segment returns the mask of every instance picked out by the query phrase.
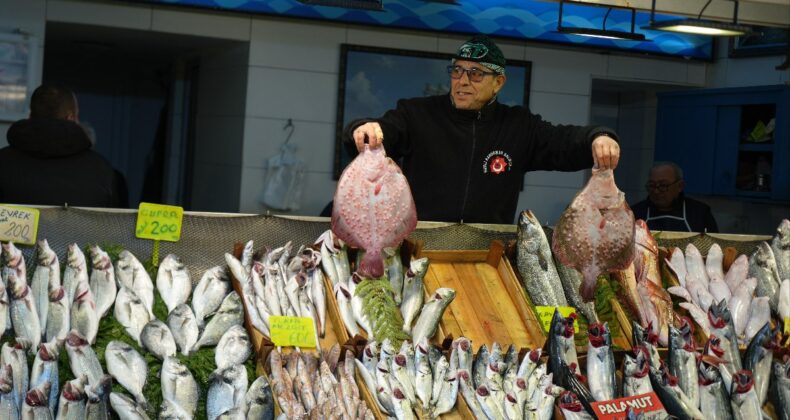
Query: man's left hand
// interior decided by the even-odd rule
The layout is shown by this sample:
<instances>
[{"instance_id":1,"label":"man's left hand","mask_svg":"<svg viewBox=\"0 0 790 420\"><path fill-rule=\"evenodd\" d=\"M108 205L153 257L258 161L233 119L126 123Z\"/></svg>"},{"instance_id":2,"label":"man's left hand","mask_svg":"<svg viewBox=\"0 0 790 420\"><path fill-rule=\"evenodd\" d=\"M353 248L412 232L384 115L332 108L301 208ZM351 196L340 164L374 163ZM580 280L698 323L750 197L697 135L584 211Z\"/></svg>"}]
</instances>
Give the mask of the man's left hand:
<instances>
[{"instance_id":1,"label":"man's left hand","mask_svg":"<svg viewBox=\"0 0 790 420\"><path fill-rule=\"evenodd\" d=\"M594 139L592 143L592 153L594 161L594 167L601 169L615 169L618 164L620 156L620 148L618 143L612 138L606 135L602 135Z\"/></svg>"}]
</instances>

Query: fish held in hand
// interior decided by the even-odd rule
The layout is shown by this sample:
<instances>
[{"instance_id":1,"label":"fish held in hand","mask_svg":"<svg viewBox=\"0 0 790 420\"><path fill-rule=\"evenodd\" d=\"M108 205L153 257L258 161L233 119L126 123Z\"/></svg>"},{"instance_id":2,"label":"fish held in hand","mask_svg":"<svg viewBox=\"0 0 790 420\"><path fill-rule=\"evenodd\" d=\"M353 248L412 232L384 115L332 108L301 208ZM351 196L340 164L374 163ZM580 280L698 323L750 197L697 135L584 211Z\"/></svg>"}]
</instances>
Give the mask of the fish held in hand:
<instances>
[{"instance_id":1,"label":"fish held in hand","mask_svg":"<svg viewBox=\"0 0 790 420\"><path fill-rule=\"evenodd\" d=\"M382 249L388 247L396 247L416 228L417 216L414 201L407 181L396 164L387 157L383 148L370 149L366 148L344 171L340 178L334 198L334 204L331 222L332 231L350 246L361 248L366 251L358 271L364 276L370 278L380 278L384 273Z\"/></svg>"},{"instance_id":2,"label":"fish held in hand","mask_svg":"<svg viewBox=\"0 0 790 420\"><path fill-rule=\"evenodd\" d=\"M555 255L562 264L575 268L582 273L584 279L581 289L582 298L587 302L593 299L598 274L625 269L634 260L634 215L625 201L624 194L615 186L613 170L593 170L592 176L585 188L578 193L571 204L563 213L554 230L552 246Z\"/></svg>"}]
</instances>

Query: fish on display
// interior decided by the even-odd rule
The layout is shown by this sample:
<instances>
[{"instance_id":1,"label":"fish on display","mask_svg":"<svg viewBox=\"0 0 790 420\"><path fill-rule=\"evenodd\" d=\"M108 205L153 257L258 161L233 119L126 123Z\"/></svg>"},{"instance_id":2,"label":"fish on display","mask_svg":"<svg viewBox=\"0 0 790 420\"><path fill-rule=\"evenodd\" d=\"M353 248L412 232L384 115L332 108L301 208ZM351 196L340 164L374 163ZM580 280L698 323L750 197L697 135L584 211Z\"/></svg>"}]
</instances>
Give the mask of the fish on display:
<instances>
[{"instance_id":1,"label":"fish on display","mask_svg":"<svg viewBox=\"0 0 790 420\"><path fill-rule=\"evenodd\" d=\"M174 401L164 398L160 406L159 419L162 420L190 420L194 417L188 413L176 403Z\"/></svg>"},{"instance_id":2,"label":"fish on display","mask_svg":"<svg viewBox=\"0 0 790 420\"><path fill-rule=\"evenodd\" d=\"M604 401L613 399L617 397L616 389L617 385L615 372L616 372L614 357L612 349L611 336L607 323L602 324L594 323L589 326L589 340L587 356L587 375L589 383L590 391L596 401Z\"/></svg>"},{"instance_id":3,"label":"fish on display","mask_svg":"<svg viewBox=\"0 0 790 420\"><path fill-rule=\"evenodd\" d=\"M580 292L584 301L592 301L598 274L626 269L634 258L634 217L625 200L624 193L618 190L615 184L613 171L593 169L591 177L584 189L578 193L569 206L562 214L553 231L552 250L562 264L576 269L583 274L583 282Z\"/></svg>"},{"instance_id":4,"label":"fish on display","mask_svg":"<svg viewBox=\"0 0 790 420\"><path fill-rule=\"evenodd\" d=\"M69 359L69 363L72 373L79 378L82 374L87 377L88 383L93 384L98 383L102 378L104 374L100 363L96 354L86 339L79 334L76 330L72 330L67 337L65 345Z\"/></svg>"},{"instance_id":5,"label":"fish on display","mask_svg":"<svg viewBox=\"0 0 790 420\"><path fill-rule=\"evenodd\" d=\"M100 420L109 420L109 397L111 392L112 382L112 377L109 375L104 375L95 383L86 385L85 390L87 398L86 409L86 419L91 420L95 419Z\"/></svg>"},{"instance_id":6,"label":"fish on display","mask_svg":"<svg viewBox=\"0 0 790 420\"><path fill-rule=\"evenodd\" d=\"M424 338L431 339L435 333L439 323L448 305L454 300L456 293L453 289L443 287L436 290L431 298L424 304L420 314L412 330L412 338L415 342L419 342Z\"/></svg>"},{"instance_id":7,"label":"fish on display","mask_svg":"<svg viewBox=\"0 0 790 420\"><path fill-rule=\"evenodd\" d=\"M243 308L238 294L234 291L226 296L216 314L210 319L193 349L195 351L202 347L207 346L216 345L224 333L234 325L243 325Z\"/></svg>"},{"instance_id":8,"label":"fish on display","mask_svg":"<svg viewBox=\"0 0 790 420\"><path fill-rule=\"evenodd\" d=\"M758 396L754 389L754 383L751 371L740 370L733 375L732 382L732 388L730 394L733 418L737 420L745 420L758 419L762 418L762 411Z\"/></svg>"},{"instance_id":9,"label":"fish on display","mask_svg":"<svg viewBox=\"0 0 790 420\"><path fill-rule=\"evenodd\" d=\"M683 419L688 419L703 420L705 417L679 387L677 377L670 374L667 365L663 364L658 368L651 368L649 375L650 381L652 388L664 406L668 414Z\"/></svg>"},{"instance_id":10,"label":"fish on display","mask_svg":"<svg viewBox=\"0 0 790 420\"><path fill-rule=\"evenodd\" d=\"M76 243L68 244L67 258L67 262L62 279L63 286L67 294L67 300L69 303L73 302L78 285L81 283L89 284L89 280L85 256L79 247Z\"/></svg>"},{"instance_id":11,"label":"fish on display","mask_svg":"<svg viewBox=\"0 0 790 420\"><path fill-rule=\"evenodd\" d=\"M96 245L90 248L92 264L92 269L89 282L90 288L95 300L96 310L99 319L103 318L113 304L117 293L117 289L114 268L110 259L109 255Z\"/></svg>"},{"instance_id":12,"label":"fish on display","mask_svg":"<svg viewBox=\"0 0 790 420\"><path fill-rule=\"evenodd\" d=\"M772 364L772 383L771 390L775 408L780 420L786 420L790 419L790 357L786 357L782 360L774 360Z\"/></svg>"},{"instance_id":13,"label":"fish on display","mask_svg":"<svg viewBox=\"0 0 790 420\"><path fill-rule=\"evenodd\" d=\"M97 312L93 294L87 282L78 285L74 300L70 312L70 326L73 330L77 330L91 344L95 343L99 322L99 316Z\"/></svg>"},{"instance_id":14,"label":"fish on display","mask_svg":"<svg viewBox=\"0 0 790 420\"><path fill-rule=\"evenodd\" d=\"M83 420L86 416L86 407L87 397L84 388L87 383L87 376L83 376L65 383L59 400L58 409L58 419L67 420Z\"/></svg>"},{"instance_id":15,"label":"fish on display","mask_svg":"<svg viewBox=\"0 0 790 420\"><path fill-rule=\"evenodd\" d=\"M719 371L719 368L708 361L707 356L701 358L698 366L700 403L699 407L701 412L705 413L708 420L728 420L732 419L732 410L730 402L729 394L725 387Z\"/></svg>"},{"instance_id":16,"label":"fish on display","mask_svg":"<svg viewBox=\"0 0 790 420\"><path fill-rule=\"evenodd\" d=\"M112 408L122 420L149 420L149 418L143 407L142 407L129 397L119 393L111 392L109 398L110 404Z\"/></svg>"},{"instance_id":17,"label":"fish on display","mask_svg":"<svg viewBox=\"0 0 790 420\"><path fill-rule=\"evenodd\" d=\"M140 339L142 346L160 360L164 360L168 357L176 355L177 347L173 335L168 326L160 320L154 319L145 325L140 335Z\"/></svg>"},{"instance_id":18,"label":"fish on display","mask_svg":"<svg viewBox=\"0 0 790 420\"><path fill-rule=\"evenodd\" d=\"M16 342L12 347L11 343L4 343L2 347L2 361L6 366L10 366L12 370L13 390L13 394L15 402L17 408L21 408L26 393L29 388L29 378L28 365L26 353L30 345L29 341L17 338Z\"/></svg>"},{"instance_id":19,"label":"fish on display","mask_svg":"<svg viewBox=\"0 0 790 420\"><path fill-rule=\"evenodd\" d=\"M191 305L199 326L204 326L204 319L216 312L219 308L223 300L231 290L229 278L224 268L220 266L216 266L207 270L203 275L192 293Z\"/></svg>"},{"instance_id":20,"label":"fish on display","mask_svg":"<svg viewBox=\"0 0 790 420\"><path fill-rule=\"evenodd\" d=\"M191 350L197 341L199 334L198 324L193 313L191 308L186 304L180 304L173 309L169 314L167 318L167 324L173 335L174 340L183 355L188 356Z\"/></svg>"},{"instance_id":21,"label":"fish on display","mask_svg":"<svg viewBox=\"0 0 790 420\"><path fill-rule=\"evenodd\" d=\"M49 297L50 291L61 287L60 268L57 256L54 251L50 248L46 239L37 241L37 263L30 286L37 313L40 321L42 331L46 331L46 325L50 300Z\"/></svg>"},{"instance_id":22,"label":"fish on display","mask_svg":"<svg viewBox=\"0 0 790 420\"><path fill-rule=\"evenodd\" d=\"M596 418L587 412L578 398L572 391L564 391L559 398L559 406L566 420L586 420Z\"/></svg>"},{"instance_id":23,"label":"fish on display","mask_svg":"<svg viewBox=\"0 0 790 420\"><path fill-rule=\"evenodd\" d=\"M563 286L553 260L550 246L540 223L533 213L528 210L522 212L519 218L517 250L517 266L527 290L534 304L541 306L569 306L563 291Z\"/></svg>"},{"instance_id":24,"label":"fish on display","mask_svg":"<svg viewBox=\"0 0 790 420\"><path fill-rule=\"evenodd\" d=\"M4 282L8 287L8 275L11 273L15 274L16 278L23 279L26 283L27 279L27 275L25 259L21 251L11 241L6 243L2 243L2 255L4 263L4 268L2 271L2 277Z\"/></svg>"},{"instance_id":25,"label":"fish on display","mask_svg":"<svg viewBox=\"0 0 790 420\"><path fill-rule=\"evenodd\" d=\"M49 392L47 398L50 411L54 419L56 413L58 404L58 398L60 394L58 364L59 349L56 343L42 343L32 366L30 381L30 387L31 389L39 386L46 382L50 383Z\"/></svg>"},{"instance_id":26,"label":"fish on display","mask_svg":"<svg viewBox=\"0 0 790 420\"><path fill-rule=\"evenodd\" d=\"M239 365L235 365L227 368L215 370L209 377L207 399L207 414L209 420L216 419L219 415L228 410L240 405L245 400L247 389L247 374L246 369Z\"/></svg>"},{"instance_id":27,"label":"fish on display","mask_svg":"<svg viewBox=\"0 0 790 420\"><path fill-rule=\"evenodd\" d=\"M743 368L753 373L754 387L761 405L766 401L769 383L771 378L771 367L773 360L773 352L779 343L776 335L771 329L770 323L767 321L751 341L743 357Z\"/></svg>"},{"instance_id":28,"label":"fish on display","mask_svg":"<svg viewBox=\"0 0 790 420\"><path fill-rule=\"evenodd\" d=\"M274 420L274 402L271 388L268 380L263 376L259 376L250 386L245 397L244 412L243 419Z\"/></svg>"},{"instance_id":29,"label":"fish on display","mask_svg":"<svg viewBox=\"0 0 790 420\"><path fill-rule=\"evenodd\" d=\"M781 319L785 319L790 318L790 278L785 278L780 287L778 301L778 313ZM2 308L0 305L0 316L2 316Z\"/></svg>"},{"instance_id":30,"label":"fish on display","mask_svg":"<svg viewBox=\"0 0 790 420\"><path fill-rule=\"evenodd\" d=\"M105 359L108 372L111 376L133 396L138 404L145 409L149 407L143 392L148 376L148 365L144 358L133 348L129 345L120 341L113 341L108 343L105 350Z\"/></svg>"},{"instance_id":31,"label":"fish on display","mask_svg":"<svg viewBox=\"0 0 790 420\"><path fill-rule=\"evenodd\" d=\"M397 305L401 305L403 298L404 274L404 267L401 259L400 248L386 248L382 250L384 256L384 260L386 275L394 292L394 300Z\"/></svg>"},{"instance_id":32,"label":"fish on display","mask_svg":"<svg viewBox=\"0 0 790 420\"><path fill-rule=\"evenodd\" d=\"M669 372L674 376L678 378L678 385L688 397L695 407L699 407L699 375L697 369L697 359L699 355L696 351L696 344L693 338L693 328L689 319L683 317L679 329L669 325L669 355L668 364Z\"/></svg>"},{"instance_id":33,"label":"fish on display","mask_svg":"<svg viewBox=\"0 0 790 420\"><path fill-rule=\"evenodd\" d=\"M651 366L660 366L660 357L657 350L659 346L658 337L655 333L653 333L651 328L642 328L636 321L632 321L632 332L634 347L642 346L646 349L649 355L649 361Z\"/></svg>"},{"instance_id":34,"label":"fish on display","mask_svg":"<svg viewBox=\"0 0 790 420\"><path fill-rule=\"evenodd\" d=\"M119 323L124 326L126 333L140 345L142 345L140 337L143 329L152 319L149 312L144 303L139 297L135 291L122 285L117 295L113 312L114 316Z\"/></svg>"},{"instance_id":35,"label":"fish on display","mask_svg":"<svg viewBox=\"0 0 790 420\"><path fill-rule=\"evenodd\" d=\"M714 304L710 306L708 313L712 334L721 339L721 348L725 351L724 358L727 362L726 367L731 373L741 370L742 366L739 350L738 342L730 313L726 302L719 302L719 304Z\"/></svg>"},{"instance_id":36,"label":"fish on display","mask_svg":"<svg viewBox=\"0 0 790 420\"><path fill-rule=\"evenodd\" d=\"M48 397L51 386L50 382L46 381L37 387L32 388L27 392L22 406L21 415L23 419L37 420L54 419L48 405Z\"/></svg>"},{"instance_id":37,"label":"fish on display","mask_svg":"<svg viewBox=\"0 0 790 420\"><path fill-rule=\"evenodd\" d=\"M635 257L633 261L637 285L637 291L641 300L641 306L649 313L647 322L653 321L653 326L661 344L666 345L668 341L668 326L673 324L674 316L671 297L663 287L658 266L659 253L657 243L651 233L645 221L638 219L635 223Z\"/></svg>"},{"instance_id":38,"label":"fish on display","mask_svg":"<svg viewBox=\"0 0 790 420\"><path fill-rule=\"evenodd\" d=\"M162 366L161 381L162 397L177 404L192 417L196 410L200 392L198 384L187 367L182 364L175 357L169 356L164 359Z\"/></svg>"},{"instance_id":39,"label":"fish on display","mask_svg":"<svg viewBox=\"0 0 790 420\"><path fill-rule=\"evenodd\" d=\"M770 305L772 311L778 312L778 293L782 280L779 276L776 259L770 245L765 242L760 242L754 252L749 259L749 269L748 276L757 278L756 296L761 297L768 297Z\"/></svg>"},{"instance_id":40,"label":"fish on display","mask_svg":"<svg viewBox=\"0 0 790 420\"><path fill-rule=\"evenodd\" d=\"M143 265L132 253L127 250L122 250L116 263L115 274L119 289L125 287L134 291L142 301L147 309L151 319L153 319L154 287L151 278Z\"/></svg>"},{"instance_id":41,"label":"fish on display","mask_svg":"<svg viewBox=\"0 0 790 420\"><path fill-rule=\"evenodd\" d=\"M180 258L172 254L166 256L159 266L156 281L156 287L160 294L168 309L168 313L171 312L179 305L187 302L191 293L192 285L188 271Z\"/></svg>"},{"instance_id":42,"label":"fish on display","mask_svg":"<svg viewBox=\"0 0 790 420\"><path fill-rule=\"evenodd\" d=\"M400 309L404 320L403 331L407 333L411 333L411 327L413 322L417 317L424 303L424 296L423 279L428 269L429 263L428 258L422 258L411 261L409 268L404 276L402 288L402 301L400 305Z\"/></svg>"},{"instance_id":43,"label":"fish on display","mask_svg":"<svg viewBox=\"0 0 790 420\"><path fill-rule=\"evenodd\" d=\"M64 341L70 329L70 303L67 299L66 291L63 287L59 287L49 292L49 300L48 319L44 337L47 342L51 342L54 340ZM0 318L4 315L0 306ZM5 291L0 291L1 295ZM1 327L0 331L4 331Z\"/></svg>"},{"instance_id":44,"label":"fish on display","mask_svg":"<svg viewBox=\"0 0 790 420\"><path fill-rule=\"evenodd\" d=\"M7 419L15 419L19 418L19 412L14 389L12 366L7 364L0 366L0 418Z\"/></svg>"},{"instance_id":45,"label":"fish on display","mask_svg":"<svg viewBox=\"0 0 790 420\"><path fill-rule=\"evenodd\" d=\"M6 287L0 282L0 332L3 333L12 326L11 323L9 300L9 296Z\"/></svg>"},{"instance_id":46,"label":"fish on display","mask_svg":"<svg viewBox=\"0 0 790 420\"><path fill-rule=\"evenodd\" d=\"M14 331L17 338L22 338L30 342L30 352L36 352L41 339L41 329L35 305L30 287L26 283L24 278L18 278L15 271L9 271L6 284L8 293L11 299L10 304L10 315Z\"/></svg>"},{"instance_id":47,"label":"fish on display","mask_svg":"<svg viewBox=\"0 0 790 420\"><path fill-rule=\"evenodd\" d=\"M572 391L577 397L586 411L591 415L594 415L591 403L596 401L595 399L588 389L581 381L579 377L564 361L560 361L560 365L558 371L553 373L555 380L558 375L559 377L560 386L566 390Z\"/></svg>"},{"instance_id":48,"label":"fish on display","mask_svg":"<svg viewBox=\"0 0 790 420\"><path fill-rule=\"evenodd\" d=\"M218 343L215 352L215 363L217 368L221 369L238 364L243 364L249 358L252 353L252 346L248 335L245 329L239 325L233 325L223 334Z\"/></svg>"},{"instance_id":49,"label":"fish on display","mask_svg":"<svg viewBox=\"0 0 790 420\"><path fill-rule=\"evenodd\" d=\"M771 247L776 261L778 274L780 280L790 279L790 220L784 218L777 228L777 234L772 238Z\"/></svg>"},{"instance_id":50,"label":"fish on display","mask_svg":"<svg viewBox=\"0 0 790 420\"><path fill-rule=\"evenodd\" d=\"M589 323L600 322L596 311L594 302L584 302L580 294L580 289L583 278L580 272L575 269L562 264L554 256L555 266L559 275L563 288L566 299L570 305L574 307L582 313Z\"/></svg>"},{"instance_id":51,"label":"fish on display","mask_svg":"<svg viewBox=\"0 0 790 420\"><path fill-rule=\"evenodd\" d=\"M562 376L560 373L561 365L564 364L568 367L572 367L574 372L576 372L575 368L579 366L574 337L574 323L576 318L573 313L567 317L562 317L558 309L555 310L551 323L548 337L549 363L551 371L554 375L555 384L562 386Z\"/></svg>"},{"instance_id":52,"label":"fish on display","mask_svg":"<svg viewBox=\"0 0 790 420\"><path fill-rule=\"evenodd\" d=\"M733 322L733 326L737 337L743 337L749 320L749 316L753 299L753 294L757 285L757 279L752 277L745 280L734 289L731 299L728 302L728 307L730 311ZM706 316L705 322L710 326L710 322Z\"/></svg>"},{"instance_id":53,"label":"fish on display","mask_svg":"<svg viewBox=\"0 0 790 420\"><path fill-rule=\"evenodd\" d=\"M361 275L368 278L381 278L384 274L382 248L395 248L415 229L417 222L416 210L408 182L398 166L391 159L387 158L383 147L371 149L367 147L348 165L341 175L335 194L331 223L332 231L349 246L364 249L365 253L358 270Z\"/></svg>"},{"instance_id":54,"label":"fish on display","mask_svg":"<svg viewBox=\"0 0 790 420\"><path fill-rule=\"evenodd\" d=\"M649 375L650 369L650 357L645 347L634 347L634 358L627 354L624 355L623 364L623 397L629 397L648 393L653 391Z\"/></svg>"},{"instance_id":55,"label":"fish on display","mask_svg":"<svg viewBox=\"0 0 790 420\"><path fill-rule=\"evenodd\" d=\"M739 342L746 343L750 342L752 339L766 323L770 322L771 316L770 302L768 297L757 297L752 300L749 313L749 318L744 331L744 338L742 341L739 336Z\"/></svg>"}]
</instances>

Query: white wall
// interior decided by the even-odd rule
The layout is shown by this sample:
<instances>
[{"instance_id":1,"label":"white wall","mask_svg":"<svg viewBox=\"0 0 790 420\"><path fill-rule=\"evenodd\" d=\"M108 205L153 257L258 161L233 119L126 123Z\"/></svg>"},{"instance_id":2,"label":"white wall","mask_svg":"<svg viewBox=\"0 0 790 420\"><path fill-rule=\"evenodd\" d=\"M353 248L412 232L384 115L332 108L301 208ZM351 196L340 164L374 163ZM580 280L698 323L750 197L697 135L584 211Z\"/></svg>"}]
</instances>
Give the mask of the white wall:
<instances>
[{"instance_id":1,"label":"white wall","mask_svg":"<svg viewBox=\"0 0 790 420\"><path fill-rule=\"evenodd\" d=\"M717 43L717 61L708 67L706 87L716 88L773 85L790 83L790 70L780 71L774 68L784 62L784 56L773 56L746 58L728 58L729 43L726 39Z\"/></svg>"}]
</instances>

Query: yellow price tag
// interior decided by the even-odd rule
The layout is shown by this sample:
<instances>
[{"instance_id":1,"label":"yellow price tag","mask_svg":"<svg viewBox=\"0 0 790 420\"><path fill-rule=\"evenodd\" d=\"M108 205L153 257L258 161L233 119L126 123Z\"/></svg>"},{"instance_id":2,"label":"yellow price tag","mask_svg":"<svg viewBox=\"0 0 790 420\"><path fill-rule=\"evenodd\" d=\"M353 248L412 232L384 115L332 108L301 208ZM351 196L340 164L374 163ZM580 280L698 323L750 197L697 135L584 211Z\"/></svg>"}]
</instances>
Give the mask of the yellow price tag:
<instances>
[{"instance_id":1,"label":"yellow price tag","mask_svg":"<svg viewBox=\"0 0 790 420\"><path fill-rule=\"evenodd\" d=\"M313 319L309 317L269 316L271 339L276 346L295 346L309 348L316 348L316 338Z\"/></svg>"},{"instance_id":2,"label":"yellow price tag","mask_svg":"<svg viewBox=\"0 0 790 420\"><path fill-rule=\"evenodd\" d=\"M785 318L784 321L784 328L783 335L787 337L788 337L786 342L785 345L790 345L790 318Z\"/></svg>"},{"instance_id":3,"label":"yellow price tag","mask_svg":"<svg viewBox=\"0 0 790 420\"><path fill-rule=\"evenodd\" d=\"M144 239L161 240L175 242L179 241L180 237L183 217L183 208L176 206L163 205L141 202L138 211L138 215L136 225L136 237Z\"/></svg>"},{"instance_id":4,"label":"yellow price tag","mask_svg":"<svg viewBox=\"0 0 790 420\"><path fill-rule=\"evenodd\" d=\"M0 240L5 241L11 241L15 243L33 245L37 242L36 241L40 213L38 209L32 208L8 205L0 205Z\"/></svg>"},{"instance_id":5,"label":"yellow price tag","mask_svg":"<svg viewBox=\"0 0 790 420\"><path fill-rule=\"evenodd\" d=\"M574 307L568 307L540 306L536 306L536 311L539 319L545 332L549 332L553 316L556 308L558 308L560 313L564 318L577 311ZM579 334L579 325L578 320L574 320L574 333Z\"/></svg>"}]
</instances>

